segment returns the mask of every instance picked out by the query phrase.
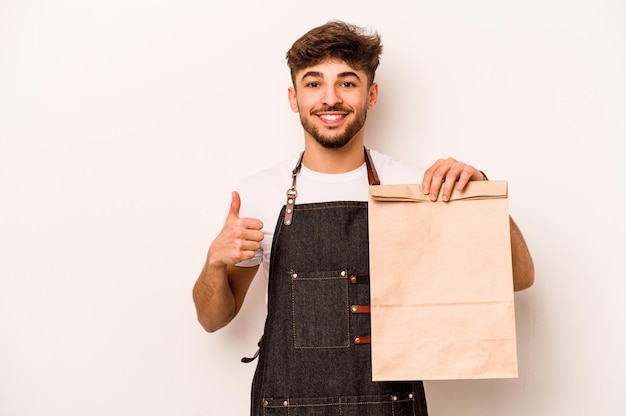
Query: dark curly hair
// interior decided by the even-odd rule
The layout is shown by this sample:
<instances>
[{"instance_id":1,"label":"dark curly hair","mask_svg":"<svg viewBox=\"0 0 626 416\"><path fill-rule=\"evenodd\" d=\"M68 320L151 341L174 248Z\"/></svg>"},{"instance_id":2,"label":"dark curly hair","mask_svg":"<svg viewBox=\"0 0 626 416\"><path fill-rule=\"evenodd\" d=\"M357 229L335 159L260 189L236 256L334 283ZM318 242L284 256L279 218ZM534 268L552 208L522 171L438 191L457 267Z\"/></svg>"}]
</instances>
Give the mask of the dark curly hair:
<instances>
[{"instance_id":1,"label":"dark curly hair","mask_svg":"<svg viewBox=\"0 0 626 416\"><path fill-rule=\"evenodd\" d=\"M287 63L291 72L291 77L295 86L295 74L302 69L315 65L327 59L335 59L343 61L355 69L364 71L367 75L369 84L373 83L376 70L379 64L382 47L380 35L373 31L369 31L358 26L337 20L333 20L321 26L312 29L295 41L286 54Z\"/></svg>"}]
</instances>

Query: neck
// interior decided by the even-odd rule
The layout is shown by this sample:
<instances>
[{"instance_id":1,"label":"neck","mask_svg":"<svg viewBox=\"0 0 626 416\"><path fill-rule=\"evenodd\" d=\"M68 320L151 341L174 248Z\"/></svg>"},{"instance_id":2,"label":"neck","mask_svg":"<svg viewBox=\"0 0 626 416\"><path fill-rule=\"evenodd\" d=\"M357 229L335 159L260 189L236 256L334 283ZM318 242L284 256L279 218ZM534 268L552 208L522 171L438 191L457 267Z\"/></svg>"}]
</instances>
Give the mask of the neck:
<instances>
[{"instance_id":1,"label":"neck","mask_svg":"<svg viewBox=\"0 0 626 416\"><path fill-rule=\"evenodd\" d=\"M305 151L302 163L309 169L322 173L335 174L348 172L357 169L365 162L363 149L364 145L362 138L355 137L352 141L342 148L336 149L331 149L323 147L316 142L313 138L305 138Z\"/></svg>"}]
</instances>

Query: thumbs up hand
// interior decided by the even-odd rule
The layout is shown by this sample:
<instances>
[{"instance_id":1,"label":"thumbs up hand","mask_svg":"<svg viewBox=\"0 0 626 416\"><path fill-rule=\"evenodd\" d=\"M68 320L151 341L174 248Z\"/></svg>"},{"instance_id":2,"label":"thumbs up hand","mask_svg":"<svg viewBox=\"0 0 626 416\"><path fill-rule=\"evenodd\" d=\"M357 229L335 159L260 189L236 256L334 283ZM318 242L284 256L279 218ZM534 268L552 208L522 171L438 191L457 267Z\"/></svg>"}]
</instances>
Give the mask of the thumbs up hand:
<instances>
[{"instance_id":1,"label":"thumbs up hand","mask_svg":"<svg viewBox=\"0 0 626 416\"><path fill-rule=\"evenodd\" d=\"M241 218L239 214L241 203L240 195L236 191L232 193L232 200L229 212L226 218L224 226L209 248L208 259L210 265L223 267L229 265L233 265L247 259L253 258L256 250L260 249L263 236L262 228L263 224L261 220L254 218Z\"/></svg>"}]
</instances>

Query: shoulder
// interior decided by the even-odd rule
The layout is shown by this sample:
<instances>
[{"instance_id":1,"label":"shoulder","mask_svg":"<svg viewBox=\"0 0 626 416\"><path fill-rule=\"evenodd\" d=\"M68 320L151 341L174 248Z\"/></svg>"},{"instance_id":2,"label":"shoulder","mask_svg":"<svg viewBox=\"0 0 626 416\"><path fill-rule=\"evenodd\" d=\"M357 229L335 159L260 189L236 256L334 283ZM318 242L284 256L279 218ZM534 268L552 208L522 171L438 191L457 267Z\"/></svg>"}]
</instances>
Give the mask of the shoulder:
<instances>
[{"instance_id":1,"label":"shoulder","mask_svg":"<svg viewBox=\"0 0 626 416\"><path fill-rule=\"evenodd\" d=\"M416 183L421 183L424 173L426 169L421 166L409 164L395 159L390 156L371 149L370 151L373 161L382 184Z\"/></svg>"},{"instance_id":2,"label":"shoulder","mask_svg":"<svg viewBox=\"0 0 626 416\"><path fill-rule=\"evenodd\" d=\"M299 154L295 154L276 163L268 167L242 177L237 186L237 190L241 197L241 215L250 216L258 218L264 215L266 210L272 213L284 203L286 192L291 184L292 171L298 159Z\"/></svg>"},{"instance_id":3,"label":"shoulder","mask_svg":"<svg viewBox=\"0 0 626 416\"><path fill-rule=\"evenodd\" d=\"M267 189L275 186L288 184L291 178L293 169L298 159L299 155L293 155L291 156L263 169L257 171L246 175L241 178L238 185L238 190L241 192L265 192Z\"/></svg>"}]
</instances>

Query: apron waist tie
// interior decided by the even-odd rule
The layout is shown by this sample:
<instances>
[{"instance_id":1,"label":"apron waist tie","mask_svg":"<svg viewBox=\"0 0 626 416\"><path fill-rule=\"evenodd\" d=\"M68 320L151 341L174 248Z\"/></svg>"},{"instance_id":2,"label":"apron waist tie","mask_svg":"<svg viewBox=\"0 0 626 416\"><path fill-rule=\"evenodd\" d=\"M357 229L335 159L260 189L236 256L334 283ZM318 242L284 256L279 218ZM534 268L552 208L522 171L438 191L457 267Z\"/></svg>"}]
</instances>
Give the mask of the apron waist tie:
<instances>
[{"instance_id":1,"label":"apron waist tie","mask_svg":"<svg viewBox=\"0 0 626 416\"><path fill-rule=\"evenodd\" d=\"M252 357L245 357L241 358L241 362L244 363L249 363L253 361L259 356L261 343L262 341L262 337L261 337L258 342L257 344L259 348L257 350Z\"/></svg>"}]
</instances>

